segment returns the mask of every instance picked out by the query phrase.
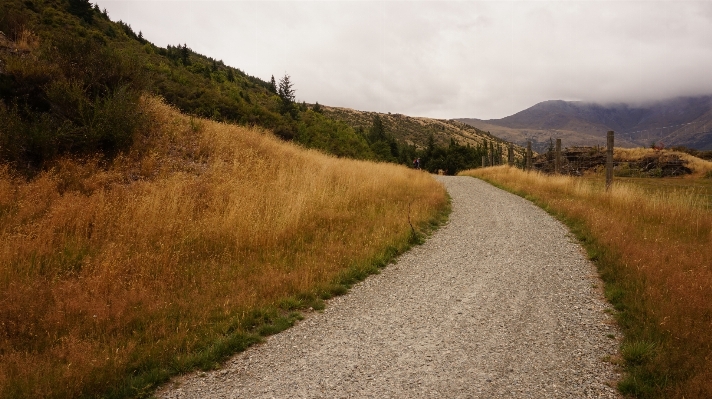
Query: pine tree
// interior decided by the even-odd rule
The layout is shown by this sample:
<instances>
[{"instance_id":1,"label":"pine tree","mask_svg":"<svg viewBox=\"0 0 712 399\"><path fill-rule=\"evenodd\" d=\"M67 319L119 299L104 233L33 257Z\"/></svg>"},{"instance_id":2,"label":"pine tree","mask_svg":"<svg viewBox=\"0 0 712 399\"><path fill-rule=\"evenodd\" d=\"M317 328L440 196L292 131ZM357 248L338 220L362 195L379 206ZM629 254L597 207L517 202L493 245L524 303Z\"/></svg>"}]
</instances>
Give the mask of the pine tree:
<instances>
[{"instance_id":1,"label":"pine tree","mask_svg":"<svg viewBox=\"0 0 712 399\"><path fill-rule=\"evenodd\" d=\"M271 92L277 94L277 87L274 75L271 76L270 84L269 88Z\"/></svg>"},{"instance_id":2,"label":"pine tree","mask_svg":"<svg viewBox=\"0 0 712 399\"><path fill-rule=\"evenodd\" d=\"M385 134L385 129L382 121L379 115L377 113L373 119L372 126L369 132L369 141L374 142L384 140L386 139Z\"/></svg>"},{"instance_id":3,"label":"pine tree","mask_svg":"<svg viewBox=\"0 0 712 399\"><path fill-rule=\"evenodd\" d=\"M282 103L281 112L283 114L290 114L294 118L296 118L296 109L294 105L295 99L295 92L292 83L290 82L290 78L288 74L284 74L286 75L281 79L279 83L278 94L280 98Z\"/></svg>"},{"instance_id":4,"label":"pine tree","mask_svg":"<svg viewBox=\"0 0 712 399\"><path fill-rule=\"evenodd\" d=\"M428 138L428 142L426 148L426 157L429 158L431 157L435 149L435 143L433 134L431 133Z\"/></svg>"},{"instance_id":5,"label":"pine tree","mask_svg":"<svg viewBox=\"0 0 712 399\"><path fill-rule=\"evenodd\" d=\"M189 65L189 51L186 44L185 44L180 48L181 50L181 54L180 52L182 62L185 66Z\"/></svg>"},{"instance_id":6,"label":"pine tree","mask_svg":"<svg viewBox=\"0 0 712 399\"><path fill-rule=\"evenodd\" d=\"M91 3L87 0L69 0L69 6L68 11L72 14L84 20L85 22L90 23L93 21L93 14L94 8Z\"/></svg>"}]
</instances>

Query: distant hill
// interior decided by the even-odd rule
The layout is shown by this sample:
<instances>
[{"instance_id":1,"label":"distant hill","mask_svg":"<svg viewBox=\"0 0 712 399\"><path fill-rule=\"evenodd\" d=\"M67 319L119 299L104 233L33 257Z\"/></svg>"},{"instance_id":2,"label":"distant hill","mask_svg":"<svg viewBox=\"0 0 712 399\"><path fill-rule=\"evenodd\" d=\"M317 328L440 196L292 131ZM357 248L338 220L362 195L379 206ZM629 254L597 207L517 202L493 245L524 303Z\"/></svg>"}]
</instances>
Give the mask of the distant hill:
<instances>
[{"instance_id":1,"label":"distant hill","mask_svg":"<svg viewBox=\"0 0 712 399\"><path fill-rule=\"evenodd\" d=\"M496 145L504 145L508 142L487 132L460 121L406 116L408 115L361 111L345 108L323 106L324 114L336 120L342 121L357 130L367 130L371 126L374 116L378 115L382 121L387 132L400 142L415 146L419 148L425 148L428 144L429 137L432 135L436 145L444 146L449 144L451 139L464 146L468 145L475 146L491 142ZM516 144L515 151L518 155L523 152L523 148Z\"/></svg>"},{"instance_id":2,"label":"distant hill","mask_svg":"<svg viewBox=\"0 0 712 399\"><path fill-rule=\"evenodd\" d=\"M532 140L534 147L540 150L548 146L549 138L561 138L564 146L604 144L607 131L612 130L616 132L616 145L621 147L650 146L652 142L663 143L667 146L683 146L700 150L712 149L712 96L700 96L696 97L682 97L639 105L623 104L601 104L555 100L542 102L515 114L501 119L483 120L468 118L456 119L486 131L492 134L524 145L528 138Z\"/></svg>"}]
</instances>

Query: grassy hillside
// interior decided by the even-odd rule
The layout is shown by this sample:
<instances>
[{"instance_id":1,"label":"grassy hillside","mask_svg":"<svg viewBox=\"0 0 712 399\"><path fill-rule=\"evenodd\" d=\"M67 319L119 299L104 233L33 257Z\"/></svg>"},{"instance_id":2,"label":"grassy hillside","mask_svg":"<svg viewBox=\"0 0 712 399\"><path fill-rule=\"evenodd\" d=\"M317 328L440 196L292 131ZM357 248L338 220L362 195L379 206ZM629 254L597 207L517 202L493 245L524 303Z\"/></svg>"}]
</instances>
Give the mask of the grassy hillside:
<instances>
[{"instance_id":1,"label":"grassy hillside","mask_svg":"<svg viewBox=\"0 0 712 399\"><path fill-rule=\"evenodd\" d=\"M194 53L186 44L157 48L123 22L115 22L86 0L5 0L0 7L0 173L0 398L144 397L169 376L197 368L211 368L228 355L296 322L300 310L323 307L322 300L343 292L356 281L376 271L412 243L448 210L445 190L426 173L388 164L341 159L303 148L314 148L343 157L393 161L394 153L382 130L364 134L278 92L274 86L214 59Z\"/></svg>"},{"instance_id":2,"label":"grassy hillside","mask_svg":"<svg viewBox=\"0 0 712 399\"><path fill-rule=\"evenodd\" d=\"M503 141L461 123L395 115L380 115L377 123L375 113L361 113L297 102L295 93L286 96L281 89L283 80L267 82L251 76L218 60L195 53L185 44L160 48L147 41L140 32L136 33L127 23L111 21L107 14L85 0L7 0L0 6L0 86L0 159L28 176L50 167L55 160L64 155L93 156L98 153L108 160L128 149L136 133L148 123L139 106L138 98L145 92L160 96L185 113L214 120L267 128L283 139L343 157L409 164L421 157L421 166L430 171L442 170L453 173L466 168L481 166L482 156L493 157L489 163L501 163ZM521 157L521 149L517 147L517 158Z\"/></svg>"},{"instance_id":3,"label":"grassy hillside","mask_svg":"<svg viewBox=\"0 0 712 399\"><path fill-rule=\"evenodd\" d=\"M323 113L331 118L347 124L361 134L365 134L367 138L371 137L375 125L381 125L387 141L398 148L393 153L394 159L403 164L410 164L414 158L420 158L422 167L431 172L443 171L450 174L454 174L461 170L482 166L482 157L486 158L485 165L507 163L507 150L509 143L485 132L458 121L406 116L401 114L386 114L360 111L344 108L323 106ZM525 154L525 149L515 144L514 149L515 162L521 162ZM374 146L374 152L379 152Z\"/></svg>"},{"instance_id":4,"label":"grassy hillside","mask_svg":"<svg viewBox=\"0 0 712 399\"><path fill-rule=\"evenodd\" d=\"M251 76L218 60L195 53L185 44L160 48L151 43L125 23L111 21L108 16L86 0L8 0L0 3L0 80L0 160L12 164L14 168L31 174L41 170L58 157L68 154L86 156L98 153L110 158L130 147L135 133L144 128L147 122L139 106L138 97L147 92L158 95L185 113L220 121L259 126L272 130L277 136L342 156L378 160L365 138L344 124L330 119L291 98L285 100L278 94L277 85Z\"/></svg>"},{"instance_id":5,"label":"grassy hillside","mask_svg":"<svg viewBox=\"0 0 712 399\"><path fill-rule=\"evenodd\" d=\"M505 141L493 136L487 132L453 120L443 120L421 117L412 117L400 114L386 114L353 110L348 108L330 107L323 107L325 114L337 120L343 121L355 129L367 130L371 125L374 116L378 115L383 122L385 128L398 140L422 148L427 147L430 136L433 136L435 145L446 146L450 144L451 139L455 140L458 144L476 146L488 141L497 144L505 144ZM518 155L522 153L522 147L516 146Z\"/></svg>"},{"instance_id":6,"label":"grassy hillside","mask_svg":"<svg viewBox=\"0 0 712 399\"><path fill-rule=\"evenodd\" d=\"M339 159L283 142L261 129L247 128L182 115L153 98L142 98L139 105L152 123L135 137L131 149L107 163L99 158L61 158L54 167L28 180L13 173L7 165L0 167L0 372L0 398L141 396L171 375L198 367L211 368L223 357L295 322L297 309L322 306L320 302L383 265L413 242L409 219L421 233L448 207L445 190L426 173L393 165Z\"/></svg>"},{"instance_id":7,"label":"grassy hillside","mask_svg":"<svg viewBox=\"0 0 712 399\"><path fill-rule=\"evenodd\" d=\"M641 398L712 398L712 338L709 333L712 328L712 272L709 267L712 263L712 215L710 197L712 190L707 178L695 177L659 179L638 179L616 178L611 193L605 193L603 178L578 178L528 173L512 168L499 167L473 170L465 173L497 184L531 199L569 224L587 249L590 258L596 262L605 284L606 297L614 306L625 337L621 345L622 359L610 359L626 367L627 374L619 384L622 393ZM696 177L712 169L712 163L699 160L690 163Z\"/></svg>"}]
</instances>

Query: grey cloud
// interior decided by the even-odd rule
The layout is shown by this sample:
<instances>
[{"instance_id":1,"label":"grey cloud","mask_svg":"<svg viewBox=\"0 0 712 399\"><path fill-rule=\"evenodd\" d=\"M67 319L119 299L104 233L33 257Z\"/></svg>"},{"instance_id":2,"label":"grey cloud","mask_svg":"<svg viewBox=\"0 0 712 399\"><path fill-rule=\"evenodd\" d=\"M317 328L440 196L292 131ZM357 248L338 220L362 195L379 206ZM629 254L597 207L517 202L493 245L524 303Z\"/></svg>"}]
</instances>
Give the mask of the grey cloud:
<instances>
[{"instance_id":1,"label":"grey cloud","mask_svg":"<svg viewBox=\"0 0 712 399\"><path fill-rule=\"evenodd\" d=\"M712 2L633 2L582 1L576 2L300 2L123 1L99 0L114 19L123 19L158 45L187 43L190 47L264 79L289 73L295 83L299 100L360 109L425 116L497 118L512 114L537 102L552 99L595 101L642 101L674 96L712 93L712 79L708 78L712 63Z\"/></svg>"}]
</instances>

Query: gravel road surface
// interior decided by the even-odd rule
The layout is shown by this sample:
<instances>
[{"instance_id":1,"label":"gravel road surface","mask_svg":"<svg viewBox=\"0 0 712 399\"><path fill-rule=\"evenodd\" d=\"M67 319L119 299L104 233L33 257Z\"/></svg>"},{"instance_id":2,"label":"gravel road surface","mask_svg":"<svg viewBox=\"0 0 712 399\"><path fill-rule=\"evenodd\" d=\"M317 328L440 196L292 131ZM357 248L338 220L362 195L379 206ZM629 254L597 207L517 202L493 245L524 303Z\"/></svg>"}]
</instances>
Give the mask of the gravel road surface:
<instances>
[{"instance_id":1,"label":"gravel road surface","mask_svg":"<svg viewBox=\"0 0 712 399\"><path fill-rule=\"evenodd\" d=\"M614 385L618 377L615 367L603 359L617 354L619 332L605 310L608 306L600 293L601 282L578 244L563 225L526 200L469 177L438 177L452 196L453 211L449 222L422 245L414 248L378 274L355 286L347 295L330 300L325 311L311 313L301 323L230 359L221 370L178 377L157 392L158 397L168 398L618 398Z\"/></svg>"}]
</instances>

